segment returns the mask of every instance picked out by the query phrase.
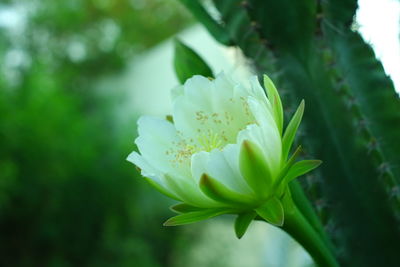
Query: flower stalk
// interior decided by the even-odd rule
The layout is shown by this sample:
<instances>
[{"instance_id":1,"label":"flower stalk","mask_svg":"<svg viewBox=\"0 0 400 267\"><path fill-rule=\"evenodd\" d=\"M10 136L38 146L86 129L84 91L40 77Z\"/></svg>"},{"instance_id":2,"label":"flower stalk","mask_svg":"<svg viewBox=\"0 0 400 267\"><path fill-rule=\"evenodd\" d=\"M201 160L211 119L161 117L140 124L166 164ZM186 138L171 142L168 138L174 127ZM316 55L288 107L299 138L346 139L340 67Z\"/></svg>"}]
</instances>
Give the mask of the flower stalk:
<instances>
[{"instance_id":1,"label":"flower stalk","mask_svg":"<svg viewBox=\"0 0 400 267\"><path fill-rule=\"evenodd\" d=\"M316 230L303 215L295 204L292 208L289 212L285 213L285 220L282 229L290 235L298 242L299 242L310 255L318 266L325 267L340 267L327 244Z\"/></svg>"}]
</instances>

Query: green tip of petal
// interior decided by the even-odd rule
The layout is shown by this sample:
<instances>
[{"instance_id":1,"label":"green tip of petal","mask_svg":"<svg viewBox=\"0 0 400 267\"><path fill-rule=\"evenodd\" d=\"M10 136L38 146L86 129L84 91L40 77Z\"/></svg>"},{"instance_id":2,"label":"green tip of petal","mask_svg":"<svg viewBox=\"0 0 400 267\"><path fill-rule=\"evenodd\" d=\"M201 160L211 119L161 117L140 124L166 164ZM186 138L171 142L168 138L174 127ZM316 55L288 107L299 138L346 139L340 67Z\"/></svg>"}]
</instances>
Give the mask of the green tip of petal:
<instances>
[{"instance_id":1,"label":"green tip of petal","mask_svg":"<svg viewBox=\"0 0 400 267\"><path fill-rule=\"evenodd\" d=\"M283 110L282 103L280 98L279 93L271 79L266 75L264 74L263 79L264 77L264 86L266 90L269 102L271 103L273 112L273 115L277 125L280 133L282 133L283 127Z\"/></svg>"},{"instance_id":2,"label":"green tip of petal","mask_svg":"<svg viewBox=\"0 0 400 267\"><path fill-rule=\"evenodd\" d=\"M253 200L246 195L238 193L230 189L223 184L217 180L204 173L201 177L199 186L202 192L209 197L214 200L223 203L235 206L252 203Z\"/></svg>"},{"instance_id":3,"label":"green tip of petal","mask_svg":"<svg viewBox=\"0 0 400 267\"><path fill-rule=\"evenodd\" d=\"M255 144L245 139L242 144L239 159L239 166L242 174L247 183L253 190L257 195L261 196L265 196L269 195L269 191L273 182L271 172L263 153L259 147Z\"/></svg>"}]
</instances>

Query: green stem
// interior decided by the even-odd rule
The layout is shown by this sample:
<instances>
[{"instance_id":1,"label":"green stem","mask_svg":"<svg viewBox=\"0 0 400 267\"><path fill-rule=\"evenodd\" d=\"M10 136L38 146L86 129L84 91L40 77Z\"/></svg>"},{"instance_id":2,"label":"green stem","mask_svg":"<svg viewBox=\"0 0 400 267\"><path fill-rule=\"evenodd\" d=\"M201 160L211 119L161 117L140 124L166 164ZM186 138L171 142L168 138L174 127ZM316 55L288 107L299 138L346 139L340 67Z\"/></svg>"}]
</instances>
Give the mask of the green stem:
<instances>
[{"instance_id":1,"label":"green stem","mask_svg":"<svg viewBox=\"0 0 400 267\"><path fill-rule=\"evenodd\" d=\"M289 185L292 197L295 204L303 215L319 234L329 248L333 251L334 247L330 240L327 236L323 227L319 219L309 201L305 195L303 190L300 185L298 181L295 180L291 182L290 181Z\"/></svg>"},{"instance_id":2,"label":"green stem","mask_svg":"<svg viewBox=\"0 0 400 267\"><path fill-rule=\"evenodd\" d=\"M284 225L281 227L288 233L296 240L307 250L318 266L325 267L339 267L339 265L324 241L299 210L295 205L291 212L285 213L285 218Z\"/></svg>"}]
</instances>

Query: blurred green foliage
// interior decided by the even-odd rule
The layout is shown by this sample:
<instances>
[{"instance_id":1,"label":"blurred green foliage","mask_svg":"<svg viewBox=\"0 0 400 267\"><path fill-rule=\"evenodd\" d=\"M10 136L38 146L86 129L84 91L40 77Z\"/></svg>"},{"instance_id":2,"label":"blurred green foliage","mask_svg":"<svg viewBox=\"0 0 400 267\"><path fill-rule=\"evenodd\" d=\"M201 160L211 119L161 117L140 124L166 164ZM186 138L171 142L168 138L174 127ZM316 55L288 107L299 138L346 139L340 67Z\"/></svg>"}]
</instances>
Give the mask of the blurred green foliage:
<instances>
[{"instance_id":1,"label":"blurred green foliage","mask_svg":"<svg viewBox=\"0 0 400 267\"><path fill-rule=\"evenodd\" d=\"M0 226L1 232L0 251L0 266L168 266L170 250L177 230L160 228L169 210L164 209L166 199L149 189L142 179L138 178L133 168L124 160L132 148L134 119L128 123L119 121L115 111L118 101L123 97L116 87L101 95L95 90L98 83L109 75L124 68L129 59L180 30L191 21L189 17L174 1L141 0L121 1L114 0L72 1L5 1L0 6L0 14L11 11L18 20L17 25L0 26Z\"/></svg>"}]
</instances>

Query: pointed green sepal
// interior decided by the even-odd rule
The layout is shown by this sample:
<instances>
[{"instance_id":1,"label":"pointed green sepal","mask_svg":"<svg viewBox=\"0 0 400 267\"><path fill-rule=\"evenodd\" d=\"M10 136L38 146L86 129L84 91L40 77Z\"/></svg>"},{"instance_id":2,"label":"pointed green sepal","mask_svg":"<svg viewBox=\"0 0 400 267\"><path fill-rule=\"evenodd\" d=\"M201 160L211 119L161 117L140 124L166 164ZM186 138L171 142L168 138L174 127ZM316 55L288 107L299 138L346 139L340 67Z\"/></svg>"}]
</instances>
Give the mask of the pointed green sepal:
<instances>
[{"instance_id":1,"label":"pointed green sepal","mask_svg":"<svg viewBox=\"0 0 400 267\"><path fill-rule=\"evenodd\" d=\"M153 180L149 178L145 177L144 177L147 182L154 188L161 193L171 198L176 200L181 201L181 199L180 199L176 196L163 187L159 184Z\"/></svg>"},{"instance_id":2,"label":"pointed green sepal","mask_svg":"<svg viewBox=\"0 0 400 267\"><path fill-rule=\"evenodd\" d=\"M287 158L290 150L290 149L295 137L295 135L299 126L304 112L304 108L305 104L303 99L288 125L285 131L282 141L282 158L285 162Z\"/></svg>"},{"instance_id":3,"label":"pointed green sepal","mask_svg":"<svg viewBox=\"0 0 400 267\"><path fill-rule=\"evenodd\" d=\"M215 179L206 174L202 174L200 181L200 188L204 194L216 201L224 203L236 205L239 204L249 204L253 202L251 198L247 196L233 191Z\"/></svg>"},{"instance_id":4,"label":"pointed green sepal","mask_svg":"<svg viewBox=\"0 0 400 267\"><path fill-rule=\"evenodd\" d=\"M176 39L175 42L175 48L174 65L176 74L179 81L183 84L186 80L190 78L194 75L202 75L206 77L214 77L212 71L205 61L194 51L180 41Z\"/></svg>"},{"instance_id":5,"label":"pointed green sepal","mask_svg":"<svg viewBox=\"0 0 400 267\"><path fill-rule=\"evenodd\" d=\"M292 198L291 192L289 186L286 186L285 191L281 199L281 202L283 206L284 212L285 214L292 213L294 212L296 207L295 206L294 202Z\"/></svg>"},{"instance_id":6,"label":"pointed green sepal","mask_svg":"<svg viewBox=\"0 0 400 267\"><path fill-rule=\"evenodd\" d=\"M305 160L297 162L291 166L286 175L284 179L287 183L296 178L304 174L309 172L314 169L318 167L322 162L321 160Z\"/></svg>"},{"instance_id":7,"label":"pointed green sepal","mask_svg":"<svg viewBox=\"0 0 400 267\"><path fill-rule=\"evenodd\" d=\"M193 223L211 218L224 214L229 213L229 211L227 210L215 209L208 209L204 210L191 212L186 213L175 216L167 220L163 225L166 226L172 226L183 225Z\"/></svg>"},{"instance_id":8,"label":"pointed green sepal","mask_svg":"<svg viewBox=\"0 0 400 267\"><path fill-rule=\"evenodd\" d=\"M170 211L171 210L176 213L180 213L179 214L191 212L198 211L202 210L202 208L195 207L185 203L179 203L170 207Z\"/></svg>"},{"instance_id":9,"label":"pointed green sepal","mask_svg":"<svg viewBox=\"0 0 400 267\"><path fill-rule=\"evenodd\" d=\"M270 78L266 75L263 76L264 80L264 86L266 90L268 98L272 106L274 118L277 124L280 134L282 134L283 124L283 109L281 100L278 92L275 86Z\"/></svg>"},{"instance_id":10,"label":"pointed green sepal","mask_svg":"<svg viewBox=\"0 0 400 267\"><path fill-rule=\"evenodd\" d=\"M236 235L239 239L244 235L253 219L257 216L257 213L253 211L248 212L239 214L235 221L235 225L234 226Z\"/></svg>"},{"instance_id":11,"label":"pointed green sepal","mask_svg":"<svg viewBox=\"0 0 400 267\"><path fill-rule=\"evenodd\" d=\"M288 172L291 167L292 167L295 162L295 161L301 152L302 148L301 146L298 146L295 151L292 155L288 160L285 165L281 171L279 175L279 178L277 183L280 183L284 179Z\"/></svg>"},{"instance_id":12,"label":"pointed green sepal","mask_svg":"<svg viewBox=\"0 0 400 267\"><path fill-rule=\"evenodd\" d=\"M284 212L283 207L281 202L278 198L274 197L267 201L266 203L259 207L255 209L255 210L259 216L263 218L267 222L277 226L282 226L284 221Z\"/></svg>"},{"instance_id":13,"label":"pointed green sepal","mask_svg":"<svg viewBox=\"0 0 400 267\"><path fill-rule=\"evenodd\" d=\"M295 162L295 161L302 151L302 149L301 145L299 145L288 160L285 167L287 166L289 169Z\"/></svg>"},{"instance_id":14,"label":"pointed green sepal","mask_svg":"<svg viewBox=\"0 0 400 267\"><path fill-rule=\"evenodd\" d=\"M257 145L245 139L242 144L240 152L240 159L239 164L242 175L249 185L257 195L262 196L267 196L270 192L268 191L272 186L273 181L272 180L271 173L269 167L261 150Z\"/></svg>"}]
</instances>

